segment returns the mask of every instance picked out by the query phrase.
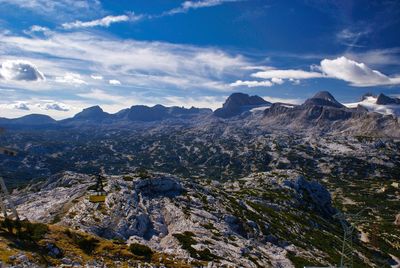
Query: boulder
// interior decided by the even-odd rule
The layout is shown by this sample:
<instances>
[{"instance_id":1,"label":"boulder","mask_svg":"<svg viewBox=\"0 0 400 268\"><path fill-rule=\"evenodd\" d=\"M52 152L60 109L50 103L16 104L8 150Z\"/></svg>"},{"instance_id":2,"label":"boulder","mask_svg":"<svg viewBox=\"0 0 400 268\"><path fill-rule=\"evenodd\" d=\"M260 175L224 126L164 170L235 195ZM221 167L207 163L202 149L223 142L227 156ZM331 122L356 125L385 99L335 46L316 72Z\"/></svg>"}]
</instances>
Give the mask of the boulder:
<instances>
[{"instance_id":1,"label":"boulder","mask_svg":"<svg viewBox=\"0 0 400 268\"><path fill-rule=\"evenodd\" d=\"M321 215L330 217L336 213L336 210L332 206L332 202L331 195L325 187L319 183L315 181L310 181L306 180L302 175L293 180L287 180L283 183L291 188L293 188L300 196L302 202L307 204L314 210L320 213Z\"/></svg>"}]
</instances>

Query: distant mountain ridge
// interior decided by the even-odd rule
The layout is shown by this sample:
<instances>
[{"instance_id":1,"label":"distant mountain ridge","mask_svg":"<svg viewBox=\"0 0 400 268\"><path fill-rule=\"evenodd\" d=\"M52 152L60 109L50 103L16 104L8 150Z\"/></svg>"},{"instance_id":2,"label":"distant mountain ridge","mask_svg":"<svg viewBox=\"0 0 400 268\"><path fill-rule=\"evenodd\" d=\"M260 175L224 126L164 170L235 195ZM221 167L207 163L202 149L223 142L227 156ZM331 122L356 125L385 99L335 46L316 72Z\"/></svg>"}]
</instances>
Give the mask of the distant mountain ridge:
<instances>
[{"instance_id":1,"label":"distant mountain ridge","mask_svg":"<svg viewBox=\"0 0 400 268\"><path fill-rule=\"evenodd\" d=\"M399 104L400 106L400 99L398 98L392 98L381 93L377 98L376 103L377 104L383 105L394 104Z\"/></svg>"},{"instance_id":2,"label":"distant mountain ridge","mask_svg":"<svg viewBox=\"0 0 400 268\"><path fill-rule=\"evenodd\" d=\"M129 108L124 109L114 114L112 114L105 112L98 105L86 108L79 112L74 117L58 121L58 123L63 125L86 124L107 124L137 122L151 122L160 121L168 119L189 119L201 115L211 114L213 110L205 108L198 108L192 107L188 109L183 107L178 107L176 106L168 107L158 104L151 107L143 105L135 105Z\"/></svg>"},{"instance_id":3,"label":"distant mountain ridge","mask_svg":"<svg viewBox=\"0 0 400 268\"><path fill-rule=\"evenodd\" d=\"M218 117L225 118L229 118L240 114L253 108L271 105L271 103L266 101L262 98L256 95L255 96L251 96L247 94L241 93L232 93L227 99L223 105L223 107L218 109L214 111L214 115Z\"/></svg>"},{"instance_id":4,"label":"distant mountain ridge","mask_svg":"<svg viewBox=\"0 0 400 268\"><path fill-rule=\"evenodd\" d=\"M290 106L277 103L264 111L264 116L261 120L261 124L265 126L293 131L303 131L323 133L346 133L360 135L364 135L396 137L400 137L400 119L392 115L389 116L381 113L372 113L362 105L347 107L338 102L329 92L322 91L317 93L311 98L305 101L303 104ZM364 98L371 98L367 96Z\"/></svg>"},{"instance_id":5,"label":"distant mountain ridge","mask_svg":"<svg viewBox=\"0 0 400 268\"><path fill-rule=\"evenodd\" d=\"M13 119L4 118L0 118L0 124L3 125L25 125L29 126L48 125L52 125L56 123L57 121L50 117L51 116L40 114L32 114L28 115Z\"/></svg>"},{"instance_id":6,"label":"distant mountain ridge","mask_svg":"<svg viewBox=\"0 0 400 268\"><path fill-rule=\"evenodd\" d=\"M364 109L365 111L377 113L387 115L393 115L400 118L400 98L390 97L382 93L378 95L370 94L372 93L368 93L364 94L359 102L346 104L347 107L352 108L358 107L358 109Z\"/></svg>"},{"instance_id":7,"label":"distant mountain ridge","mask_svg":"<svg viewBox=\"0 0 400 268\"><path fill-rule=\"evenodd\" d=\"M364 95L361 102L345 106L339 102L328 91L320 91L300 105L280 103L271 103L258 96L252 96L242 93L234 93L229 96L221 108L215 110L199 108L168 107L161 105L156 105L151 107L143 105L136 105L122 110L114 114L107 113L99 106L87 107L71 118L57 121L48 116L34 114L14 119L0 118L0 125L5 127L18 128L46 128L94 126L102 126L113 125L117 127L128 126L133 123L159 123L164 122L178 124L190 124L199 123L205 125L221 120L229 122L231 118L242 120L244 124L256 125L273 129L278 128L290 130L320 130L326 132L344 131L361 132L363 128L373 133L384 133L400 137L399 119L388 114L400 116L400 99L389 97L383 94L376 96L369 94Z\"/></svg>"},{"instance_id":8,"label":"distant mountain ridge","mask_svg":"<svg viewBox=\"0 0 400 268\"><path fill-rule=\"evenodd\" d=\"M127 109L125 109L117 113L117 117L125 119L132 121L142 121L147 122L163 120L176 117L181 117L185 118L194 116L199 114L206 113L211 113L211 109L198 108L192 107L188 109L181 107L166 107L162 105L157 105L150 107L143 105L137 105Z\"/></svg>"}]
</instances>

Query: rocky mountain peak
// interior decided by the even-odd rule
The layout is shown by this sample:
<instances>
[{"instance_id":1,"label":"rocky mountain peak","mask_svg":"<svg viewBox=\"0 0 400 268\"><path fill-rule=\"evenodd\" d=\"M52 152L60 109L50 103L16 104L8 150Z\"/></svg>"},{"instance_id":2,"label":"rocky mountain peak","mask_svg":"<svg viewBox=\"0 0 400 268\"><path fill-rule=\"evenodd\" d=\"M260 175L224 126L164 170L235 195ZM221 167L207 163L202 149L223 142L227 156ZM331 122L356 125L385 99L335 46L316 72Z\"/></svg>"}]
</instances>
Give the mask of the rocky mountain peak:
<instances>
[{"instance_id":1,"label":"rocky mountain peak","mask_svg":"<svg viewBox=\"0 0 400 268\"><path fill-rule=\"evenodd\" d=\"M227 99L223 105L223 107L237 106L252 105L256 105L271 104L262 98L256 95L252 96L242 93L232 93Z\"/></svg>"},{"instance_id":2,"label":"rocky mountain peak","mask_svg":"<svg viewBox=\"0 0 400 268\"><path fill-rule=\"evenodd\" d=\"M369 92L363 95L362 96L360 100L361 101L363 101L370 97L374 97L374 98L378 97L374 94Z\"/></svg>"},{"instance_id":3,"label":"rocky mountain peak","mask_svg":"<svg viewBox=\"0 0 400 268\"><path fill-rule=\"evenodd\" d=\"M227 99L223 105L223 107L216 110L214 113L215 116L225 118L233 117L251 109L262 106L267 106L271 104L260 97L256 95L252 96L242 93L232 93Z\"/></svg>"},{"instance_id":4,"label":"rocky mountain peak","mask_svg":"<svg viewBox=\"0 0 400 268\"><path fill-rule=\"evenodd\" d=\"M96 105L88 108L83 109L82 111L74 116L74 119L95 120L99 120L103 119L109 115L108 113L104 112L100 106Z\"/></svg>"},{"instance_id":5,"label":"rocky mountain peak","mask_svg":"<svg viewBox=\"0 0 400 268\"><path fill-rule=\"evenodd\" d=\"M392 98L382 93L377 97L376 104L384 105L395 104L400 104L400 99L396 98Z\"/></svg>"},{"instance_id":6,"label":"rocky mountain peak","mask_svg":"<svg viewBox=\"0 0 400 268\"><path fill-rule=\"evenodd\" d=\"M310 105L327 106L339 108L343 108L345 106L340 103L327 91L321 91L317 93L311 98L306 100L307 101L303 104L306 105Z\"/></svg>"}]
</instances>

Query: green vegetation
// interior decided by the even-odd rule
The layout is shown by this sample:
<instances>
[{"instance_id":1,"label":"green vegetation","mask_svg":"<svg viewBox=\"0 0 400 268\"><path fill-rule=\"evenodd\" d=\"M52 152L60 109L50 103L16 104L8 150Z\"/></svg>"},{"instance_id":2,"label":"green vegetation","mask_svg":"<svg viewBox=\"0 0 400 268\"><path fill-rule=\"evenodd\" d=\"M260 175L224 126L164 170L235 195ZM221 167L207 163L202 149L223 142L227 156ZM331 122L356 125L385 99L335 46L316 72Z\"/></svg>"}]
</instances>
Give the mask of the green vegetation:
<instances>
[{"instance_id":1,"label":"green vegetation","mask_svg":"<svg viewBox=\"0 0 400 268\"><path fill-rule=\"evenodd\" d=\"M149 260L152 258L153 252L150 248L144 245L138 243L134 243L130 245L129 248L130 251L137 256L139 256L143 257L147 260Z\"/></svg>"},{"instance_id":2,"label":"green vegetation","mask_svg":"<svg viewBox=\"0 0 400 268\"><path fill-rule=\"evenodd\" d=\"M26 240L32 241L36 241L40 240L45 236L48 231L48 228L46 224L40 223L34 223L30 222L27 220L21 221L11 220L7 218L3 221L0 222L0 227L8 231L9 234L14 235L14 234L21 239Z\"/></svg>"},{"instance_id":3,"label":"green vegetation","mask_svg":"<svg viewBox=\"0 0 400 268\"><path fill-rule=\"evenodd\" d=\"M137 174L140 179L146 179L150 178L150 175L148 171L144 168L140 168L137 170Z\"/></svg>"},{"instance_id":4,"label":"green vegetation","mask_svg":"<svg viewBox=\"0 0 400 268\"><path fill-rule=\"evenodd\" d=\"M195 235L194 233L187 231L186 232L173 234L173 235L180 243L182 248L189 252L190 256L193 258L204 261L210 261L218 259L218 256L212 254L210 250L206 248L202 250L197 250L191 246L198 244L196 243L199 243L194 239Z\"/></svg>"},{"instance_id":5,"label":"green vegetation","mask_svg":"<svg viewBox=\"0 0 400 268\"><path fill-rule=\"evenodd\" d=\"M98 245L100 241L97 239L93 237L90 237L76 233L71 232L68 228L65 232L66 235L71 238L76 245L78 245L79 248L87 254L89 255L92 254Z\"/></svg>"},{"instance_id":6,"label":"green vegetation","mask_svg":"<svg viewBox=\"0 0 400 268\"><path fill-rule=\"evenodd\" d=\"M322 266L322 265L316 262L312 261L309 260L296 255L290 252L287 253L289 254L285 255L292 261L293 265L297 268L302 268L306 266Z\"/></svg>"}]
</instances>

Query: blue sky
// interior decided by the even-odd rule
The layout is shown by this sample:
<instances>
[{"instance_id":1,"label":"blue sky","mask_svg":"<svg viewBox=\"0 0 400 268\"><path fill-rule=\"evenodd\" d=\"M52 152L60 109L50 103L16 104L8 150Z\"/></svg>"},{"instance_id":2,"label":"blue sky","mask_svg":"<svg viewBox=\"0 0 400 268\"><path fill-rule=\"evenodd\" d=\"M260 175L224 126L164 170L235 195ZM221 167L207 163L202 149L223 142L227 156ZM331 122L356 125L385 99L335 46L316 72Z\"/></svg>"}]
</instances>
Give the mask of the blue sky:
<instances>
[{"instance_id":1,"label":"blue sky","mask_svg":"<svg viewBox=\"0 0 400 268\"><path fill-rule=\"evenodd\" d=\"M239 92L259 95L269 100L299 103L320 90L328 90L341 102L355 102L366 92L383 93L400 97L400 1L367 1L291 0L210 0L188 1L157 0L149 1L53 0L0 0L0 116L15 117L31 113L45 113L57 118L68 117L89 106L98 104L110 113L137 104L156 104L218 108L230 93Z\"/></svg>"}]
</instances>

